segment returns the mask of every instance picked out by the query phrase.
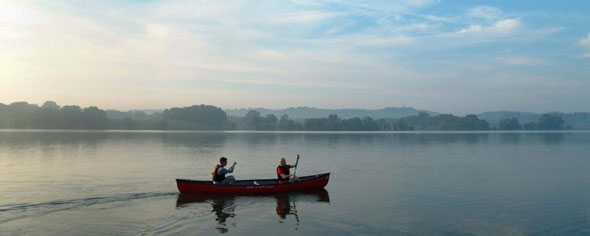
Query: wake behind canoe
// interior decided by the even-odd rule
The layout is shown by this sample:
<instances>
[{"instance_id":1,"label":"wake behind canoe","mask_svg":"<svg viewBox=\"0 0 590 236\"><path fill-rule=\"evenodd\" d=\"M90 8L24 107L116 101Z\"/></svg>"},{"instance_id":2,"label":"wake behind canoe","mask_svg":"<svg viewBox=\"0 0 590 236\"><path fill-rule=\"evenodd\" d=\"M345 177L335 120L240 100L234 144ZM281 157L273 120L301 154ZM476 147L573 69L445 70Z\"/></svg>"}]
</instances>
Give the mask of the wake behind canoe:
<instances>
[{"instance_id":1,"label":"wake behind canoe","mask_svg":"<svg viewBox=\"0 0 590 236\"><path fill-rule=\"evenodd\" d=\"M308 191L323 188L328 184L330 172L321 174L299 177L299 181L279 183L277 179L242 180L239 180L230 185L222 185L214 184L209 180L205 181L199 180L176 179L178 189L180 193L199 194L219 194L242 195L250 195L269 194Z\"/></svg>"}]
</instances>

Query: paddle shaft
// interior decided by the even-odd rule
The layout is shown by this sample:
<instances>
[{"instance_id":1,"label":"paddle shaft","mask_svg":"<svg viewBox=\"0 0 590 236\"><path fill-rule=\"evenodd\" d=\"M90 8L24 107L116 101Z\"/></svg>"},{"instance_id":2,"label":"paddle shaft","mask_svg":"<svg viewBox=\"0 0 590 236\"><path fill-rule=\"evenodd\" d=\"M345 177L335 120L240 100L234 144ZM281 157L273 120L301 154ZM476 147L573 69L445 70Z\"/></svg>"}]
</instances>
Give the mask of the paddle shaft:
<instances>
[{"instance_id":1,"label":"paddle shaft","mask_svg":"<svg viewBox=\"0 0 590 236\"><path fill-rule=\"evenodd\" d=\"M294 172L293 176L296 177L296 172L298 164L299 159L299 155L297 155L296 164L295 162Z\"/></svg>"},{"instance_id":2,"label":"paddle shaft","mask_svg":"<svg viewBox=\"0 0 590 236\"><path fill-rule=\"evenodd\" d=\"M291 181L291 192L293 192L294 184L294 183L296 179L296 173L299 157L299 155L297 155L297 159L295 165L293 175L293 181Z\"/></svg>"}]
</instances>

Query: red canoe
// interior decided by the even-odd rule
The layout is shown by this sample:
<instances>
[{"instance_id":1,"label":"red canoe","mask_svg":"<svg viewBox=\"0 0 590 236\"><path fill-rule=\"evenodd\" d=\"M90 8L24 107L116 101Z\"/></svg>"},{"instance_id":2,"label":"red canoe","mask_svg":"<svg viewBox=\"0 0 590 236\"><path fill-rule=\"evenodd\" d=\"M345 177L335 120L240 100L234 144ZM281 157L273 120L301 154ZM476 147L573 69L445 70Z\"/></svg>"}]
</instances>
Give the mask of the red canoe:
<instances>
[{"instance_id":1,"label":"red canoe","mask_svg":"<svg viewBox=\"0 0 590 236\"><path fill-rule=\"evenodd\" d=\"M179 188L180 193L201 194L220 194L243 195L250 195L269 194L307 191L317 189L321 189L327 185L330 173L325 173L309 176L299 177L299 181L293 182L278 183L277 179L244 180L237 180L233 185L217 185L212 183L212 181L191 180L185 179L176 179L178 190Z\"/></svg>"}]
</instances>

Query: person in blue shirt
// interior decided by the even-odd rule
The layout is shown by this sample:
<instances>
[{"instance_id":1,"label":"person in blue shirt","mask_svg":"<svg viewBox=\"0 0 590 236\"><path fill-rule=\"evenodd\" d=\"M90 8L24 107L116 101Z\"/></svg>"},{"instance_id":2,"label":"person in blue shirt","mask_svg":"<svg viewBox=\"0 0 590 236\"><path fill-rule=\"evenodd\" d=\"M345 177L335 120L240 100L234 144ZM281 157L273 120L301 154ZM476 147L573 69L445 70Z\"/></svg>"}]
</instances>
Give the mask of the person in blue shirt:
<instances>
[{"instance_id":1,"label":"person in blue shirt","mask_svg":"<svg viewBox=\"0 0 590 236\"><path fill-rule=\"evenodd\" d=\"M227 164L227 158L223 157L221 157L219 163L214 168L211 173L213 177L212 178L214 184L220 184L222 185L231 184L235 182L235 180L234 176L227 176L226 178L226 174L231 173L233 173L235 166L237 163L235 161L229 169L224 168Z\"/></svg>"}]
</instances>

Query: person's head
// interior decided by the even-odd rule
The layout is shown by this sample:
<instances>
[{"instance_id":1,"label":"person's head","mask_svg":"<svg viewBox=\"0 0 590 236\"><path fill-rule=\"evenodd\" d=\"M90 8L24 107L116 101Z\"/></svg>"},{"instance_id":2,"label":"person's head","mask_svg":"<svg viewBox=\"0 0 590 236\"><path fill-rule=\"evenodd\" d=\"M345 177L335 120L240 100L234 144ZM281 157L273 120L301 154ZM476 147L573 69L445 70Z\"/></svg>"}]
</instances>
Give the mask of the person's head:
<instances>
[{"instance_id":1,"label":"person's head","mask_svg":"<svg viewBox=\"0 0 590 236\"><path fill-rule=\"evenodd\" d=\"M220 165L223 166L227 165L227 158L223 157L221 157L219 161Z\"/></svg>"},{"instance_id":2,"label":"person's head","mask_svg":"<svg viewBox=\"0 0 590 236\"><path fill-rule=\"evenodd\" d=\"M282 156L279 160L279 162L281 166L285 166L286 165L286 161L284 157L283 159Z\"/></svg>"}]
</instances>

